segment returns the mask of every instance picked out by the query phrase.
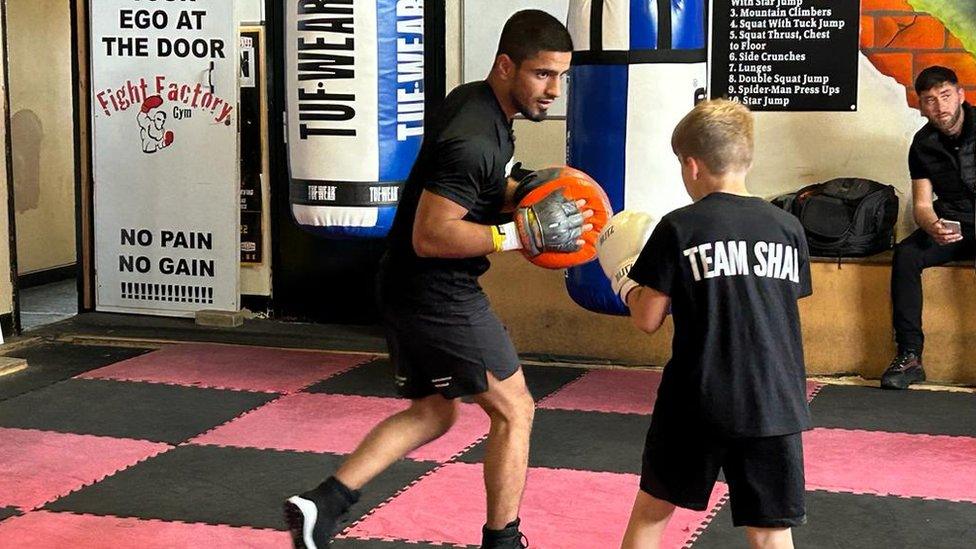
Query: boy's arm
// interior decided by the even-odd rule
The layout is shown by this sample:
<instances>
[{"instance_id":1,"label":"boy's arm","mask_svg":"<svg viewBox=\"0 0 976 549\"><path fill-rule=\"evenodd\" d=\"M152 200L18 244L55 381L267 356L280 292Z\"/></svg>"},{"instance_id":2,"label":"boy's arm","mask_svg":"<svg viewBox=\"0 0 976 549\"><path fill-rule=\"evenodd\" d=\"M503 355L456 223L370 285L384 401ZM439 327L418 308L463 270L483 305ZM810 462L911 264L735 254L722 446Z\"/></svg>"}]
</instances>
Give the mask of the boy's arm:
<instances>
[{"instance_id":1,"label":"boy's arm","mask_svg":"<svg viewBox=\"0 0 976 549\"><path fill-rule=\"evenodd\" d=\"M626 297L626 302L630 310L633 324L639 329L650 334L658 330L669 312L670 300L669 296L657 290L644 286L636 286Z\"/></svg>"},{"instance_id":2,"label":"boy's arm","mask_svg":"<svg viewBox=\"0 0 976 549\"><path fill-rule=\"evenodd\" d=\"M647 213L625 210L612 217L598 237L597 250L600 264L610 281L613 290L630 310L632 320L638 328L649 333L658 329L667 313L670 300L667 294L647 286L647 280L657 280L670 277L669 272L673 271L667 257L670 246L661 241L667 239L664 231L656 230L657 221ZM653 243L656 234L658 242Z\"/></svg>"}]
</instances>

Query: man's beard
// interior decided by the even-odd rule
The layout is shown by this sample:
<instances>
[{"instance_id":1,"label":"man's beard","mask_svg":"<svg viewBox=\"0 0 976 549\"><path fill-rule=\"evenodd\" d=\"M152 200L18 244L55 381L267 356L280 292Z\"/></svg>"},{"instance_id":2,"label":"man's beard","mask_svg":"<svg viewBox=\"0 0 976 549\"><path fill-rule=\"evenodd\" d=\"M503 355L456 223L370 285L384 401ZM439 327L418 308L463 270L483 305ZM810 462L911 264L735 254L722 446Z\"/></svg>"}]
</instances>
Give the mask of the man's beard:
<instances>
[{"instance_id":1,"label":"man's beard","mask_svg":"<svg viewBox=\"0 0 976 549\"><path fill-rule=\"evenodd\" d=\"M527 106L517 98L513 96L513 102L515 103L520 114L527 119L534 122L539 122L543 121L547 118L548 112L547 110L540 109L536 112L534 114L528 106Z\"/></svg>"},{"instance_id":2,"label":"man's beard","mask_svg":"<svg viewBox=\"0 0 976 549\"><path fill-rule=\"evenodd\" d=\"M955 113L945 122L940 118L936 118L936 125L943 133L947 133L956 126L963 115L963 110L961 104Z\"/></svg>"}]
</instances>

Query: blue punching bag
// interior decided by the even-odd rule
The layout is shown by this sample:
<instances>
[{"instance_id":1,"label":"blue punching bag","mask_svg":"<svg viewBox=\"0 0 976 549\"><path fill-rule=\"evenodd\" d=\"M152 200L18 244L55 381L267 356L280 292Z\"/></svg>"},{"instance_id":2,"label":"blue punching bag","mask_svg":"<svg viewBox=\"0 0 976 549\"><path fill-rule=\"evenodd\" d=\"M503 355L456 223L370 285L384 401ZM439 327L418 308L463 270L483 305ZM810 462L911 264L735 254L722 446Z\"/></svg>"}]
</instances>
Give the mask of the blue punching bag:
<instances>
[{"instance_id":1,"label":"blue punching bag","mask_svg":"<svg viewBox=\"0 0 976 549\"><path fill-rule=\"evenodd\" d=\"M378 238L386 235L391 225L401 190L419 150L423 132L424 106L424 0L352 0L343 4L286 0L285 30L287 111L286 116L290 203L294 221L305 230L326 238Z\"/></svg>"},{"instance_id":2,"label":"blue punching bag","mask_svg":"<svg viewBox=\"0 0 976 549\"><path fill-rule=\"evenodd\" d=\"M669 212L691 202L681 181L680 166L671 149L670 139L674 126L707 93L705 0L571 0L568 23L575 47L571 72L567 118L567 163L591 175L606 190L615 213L625 209L644 211L659 219ZM597 261L567 270L567 289L573 300L588 310L609 314L626 315L628 310L613 291Z\"/></svg>"}]
</instances>

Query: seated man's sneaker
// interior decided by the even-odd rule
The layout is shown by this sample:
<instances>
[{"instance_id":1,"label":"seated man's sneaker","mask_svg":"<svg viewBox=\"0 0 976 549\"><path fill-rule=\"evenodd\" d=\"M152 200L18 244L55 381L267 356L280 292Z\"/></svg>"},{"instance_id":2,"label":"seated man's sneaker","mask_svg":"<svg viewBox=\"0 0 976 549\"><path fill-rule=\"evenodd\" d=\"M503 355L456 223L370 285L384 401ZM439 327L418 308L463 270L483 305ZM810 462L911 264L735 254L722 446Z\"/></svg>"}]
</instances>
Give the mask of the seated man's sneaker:
<instances>
[{"instance_id":1,"label":"seated man's sneaker","mask_svg":"<svg viewBox=\"0 0 976 549\"><path fill-rule=\"evenodd\" d=\"M883 374L881 380L881 387L887 389L907 389L911 384L926 380L925 373L919 356L913 352L904 352L898 354L893 360L891 364Z\"/></svg>"},{"instance_id":2,"label":"seated man's sneaker","mask_svg":"<svg viewBox=\"0 0 976 549\"><path fill-rule=\"evenodd\" d=\"M285 520L289 528L296 549L324 549L335 534L337 534L350 506L359 500L359 492L349 489L332 476L316 488L287 499L284 504Z\"/></svg>"},{"instance_id":3,"label":"seated man's sneaker","mask_svg":"<svg viewBox=\"0 0 976 549\"><path fill-rule=\"evenodd\" d=\"M508 524L504 529L498 530L492 530L488 529L486 524L483 528L483 539L481 549L524 549L528 547L528 540L519 530L520 520L518 518Z\"/></svg>"}]
</instances>

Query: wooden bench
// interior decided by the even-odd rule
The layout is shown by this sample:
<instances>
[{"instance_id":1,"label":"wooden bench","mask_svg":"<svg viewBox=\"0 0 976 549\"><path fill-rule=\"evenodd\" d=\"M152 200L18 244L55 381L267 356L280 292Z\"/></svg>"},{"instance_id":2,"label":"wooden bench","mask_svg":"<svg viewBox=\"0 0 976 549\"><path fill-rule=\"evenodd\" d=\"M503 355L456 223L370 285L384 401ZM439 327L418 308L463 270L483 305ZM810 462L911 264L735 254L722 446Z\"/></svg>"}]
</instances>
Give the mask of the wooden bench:
<instances>
[{"instance_id":1,"label":"wooden bench","mask_svg":"<svg viewBox=\"0 0 976 549\"><path fill-rule=\"evenodd\" d=\"M631 327L629 319L588 312L573 302L566 292L563 272L535 268L517 254L503 254L492 258L493 268L481 279L495 309L509 329L518 350L522 353L592 359L622 364L663 365L670 358L671 320L655 335L648 336ZM800 302L807 369L811 375L853 374L877 379L896 352L891 325L890 282L891 252L867 258L844 258L838 263L836 258L818 258L810 263L814 294ZM923 273L924 310L923 323L926 334L924 361L929 380L943 383L976 385L976 274L972 262L961 262L927 270Z\"/></svg>"}]
</instances>

